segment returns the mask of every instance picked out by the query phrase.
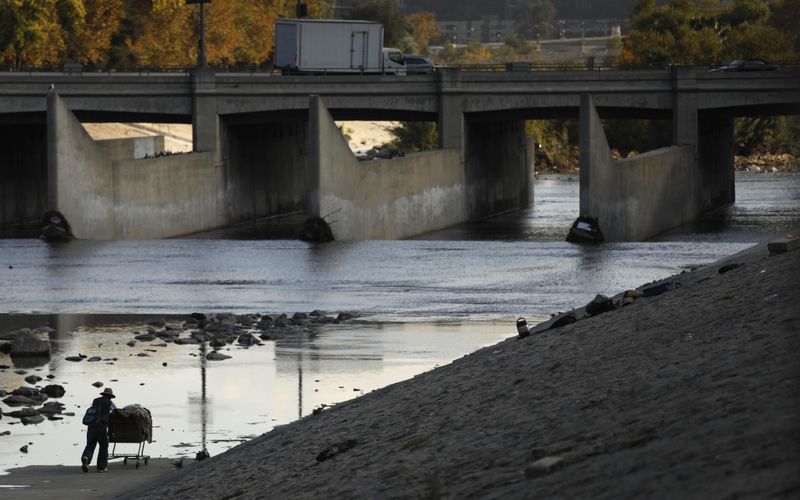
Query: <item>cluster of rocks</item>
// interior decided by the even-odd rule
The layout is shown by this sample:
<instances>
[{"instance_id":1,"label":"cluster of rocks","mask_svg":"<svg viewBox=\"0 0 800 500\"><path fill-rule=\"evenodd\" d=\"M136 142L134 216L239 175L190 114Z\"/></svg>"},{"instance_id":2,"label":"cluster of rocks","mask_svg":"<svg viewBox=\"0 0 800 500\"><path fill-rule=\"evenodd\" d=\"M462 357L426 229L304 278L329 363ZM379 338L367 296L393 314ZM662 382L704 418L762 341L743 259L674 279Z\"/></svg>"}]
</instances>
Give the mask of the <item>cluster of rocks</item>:
<instances>
[{"instance_id":1,"label":"cluster of rocks","mask_svg":"<svg viewBox=\"0 0 800 500\"><path fill-rule=\"evenodd\" d=\"M193 330L190 336L201 341L207 341L212 348L219 348L235 342L239 345L247 347L255 345L262 345L261 340L274 340L314 335L320 325L340 323L357 317L356 313L341 312L335 316L329 316L324 311L316 310L309 313L297 312L290 316L286 314L273 315L269 314L258 314L236 315L228 313L207 316L197 313L193 314L190 320L184 323L184 327ZM208 355L213 359L212 352Z\"/></svg>"},{"instance_id":2,"label":"cluster of rocks","mask_svg":"<svg viewBox=\"0 0 800 500\"><path fill-rule=\"evenodd\" d=\"M243 347L260 346L264 340L279 340L291 338L304 338L315 334L319 326L327 324L336 324L356 318L359 314L352 312L340 312L335 316L328 315L325 311L315 310L309 313L297 312L290 316L286 314L250 314L238 315L230 313L219 313L215 314L193 313L181 323L169 323L161 318L148 321L146 331L133 331L134 337L125 344L134 348L141 342L150 342L160 341L159 347L165 347L169 344L186 345L206 345L213 349L205 355L208 360L223 360L231 357L218 351L222 348L233 344ZM101 361L100 357L87 358L85 354L65 357L69 361ZM146 357L150 355L141 351L137 356ZM109 360L115 361L116 357Z\"/></svg>"},{"instance_id":3,"label":"cluster of rocks","mask_svg":"<svg viewBox=\"0 0 800 500\"><path fill-rule=\"evenodd\" d=\"M27 328L25 328L0 335L0 351L15 357L50 357L50 341L42 340L39 335L43 333L47 333L53 331L48 327L41 327L33 331Z\"/></svg>"},{"instance_id":4,"label":"cluster of rocks","mask_svg":"<svg viewBox=\"0 0 800 500\"><path fill-rule=\"evenodd\" d=\"M62 403L55 401L48 401L49 397L60 398L66 393L62 385L52 384L41 389L34 387L20 387L12 391L10 395L0 389L0 397L7 396L2 402L11 407L23 407L4 414L7 416L20 419L21 423L25 425L42 423L46 418L50 420L62 420L62 415L73 416L75 413L64 413L65 407ZM0 419L4 415L0 410Z\"/></svg>"}]
</instances>

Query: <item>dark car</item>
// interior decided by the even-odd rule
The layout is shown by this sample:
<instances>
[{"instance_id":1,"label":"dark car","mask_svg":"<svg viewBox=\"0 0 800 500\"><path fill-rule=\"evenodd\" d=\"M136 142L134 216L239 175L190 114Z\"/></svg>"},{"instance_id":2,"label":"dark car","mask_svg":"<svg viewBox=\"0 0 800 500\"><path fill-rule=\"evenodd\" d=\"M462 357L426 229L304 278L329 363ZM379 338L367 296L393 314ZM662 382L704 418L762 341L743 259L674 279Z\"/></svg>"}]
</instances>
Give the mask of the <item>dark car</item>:
<instances>
[{"instance_id":1,"label":"dark car","mask_svg":"<svg viewBox=\"0 0 800 500\"><path fill-rule=\"evenodd\" d=\"M722 65L712 70L713 71L727 72L750 71L777 71L781 68L776 64L772 64L760 59L741 59L732 61L728 64Z\"/></svg>"},{"instance_id":2,"label":"dark car","mask_svg":"<svg viewBox=\"0 0 800 500\"><path fill-rule=\"evenodd\" d=\"M431 59L427 56L414 54L405 54L403 56L408 74L431 74L435 72L435 67Z\"/></svg>"}]
</instances>

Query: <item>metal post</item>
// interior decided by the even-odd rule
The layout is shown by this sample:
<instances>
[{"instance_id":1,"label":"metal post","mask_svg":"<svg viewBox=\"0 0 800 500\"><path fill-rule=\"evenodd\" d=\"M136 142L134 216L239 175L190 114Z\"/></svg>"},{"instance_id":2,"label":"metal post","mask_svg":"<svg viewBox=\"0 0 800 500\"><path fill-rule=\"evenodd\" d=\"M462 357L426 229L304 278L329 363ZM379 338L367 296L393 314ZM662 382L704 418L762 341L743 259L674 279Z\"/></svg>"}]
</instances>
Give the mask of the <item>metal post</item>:
<instances>
[{"instance_id":1,"label":"metal post","mask_svg":"<svg viewBox=\"0 0 800 500\"><path fill-rule=\"evenodd\" d=\"M199 51L198 55L197 62L198 67L203 67L207 66L207 62L205 50L205 44L204 11L204 2L200 2L200 22L199 45Z\"/></svg>"}]
</instances>

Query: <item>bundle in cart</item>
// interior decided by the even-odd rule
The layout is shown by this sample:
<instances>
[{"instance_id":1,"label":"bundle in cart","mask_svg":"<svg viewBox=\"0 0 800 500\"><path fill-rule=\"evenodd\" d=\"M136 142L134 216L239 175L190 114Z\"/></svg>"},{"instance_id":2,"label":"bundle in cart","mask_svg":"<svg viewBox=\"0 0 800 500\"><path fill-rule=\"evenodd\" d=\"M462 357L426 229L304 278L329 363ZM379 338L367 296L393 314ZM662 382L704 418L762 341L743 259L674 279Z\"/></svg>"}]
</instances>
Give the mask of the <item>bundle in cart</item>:
<instances>
[{"instance_id":1,"label":"bundle in cart","mask_svg":"<svg viewBox=\"0 0 800 500\"><path fill-rule=\"evenodd\" d=\"M115 409L110 413L108 430L109 442L114 444L109 459L122 458L125 465L131 459L135 459L137 469L141 460L147 466L150 456L144 454L145 442L152 442L152 419L149 409L136 405L131 405L121 409ZM129 443L138 445L137 453L116 453L117 443Z\"/></svg>"}]
</instances>

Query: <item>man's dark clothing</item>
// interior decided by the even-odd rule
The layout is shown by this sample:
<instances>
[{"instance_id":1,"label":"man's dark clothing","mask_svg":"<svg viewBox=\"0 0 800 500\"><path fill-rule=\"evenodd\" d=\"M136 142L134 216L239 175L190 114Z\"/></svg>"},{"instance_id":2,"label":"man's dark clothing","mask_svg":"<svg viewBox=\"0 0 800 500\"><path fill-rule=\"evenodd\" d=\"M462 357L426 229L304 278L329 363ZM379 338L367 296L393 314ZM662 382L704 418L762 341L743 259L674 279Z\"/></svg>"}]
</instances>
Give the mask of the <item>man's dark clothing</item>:
<instances>
[{"instance_id":1,"label":"man's dark clothing","mask_svg":"<svg viewBox=\"0 0 800 500\"><path fill-rule=\"evenodd\" d=\"M97 408L97 413L96 422L87 428L87 443L81 458L86 458L86 464L90 463L92 459L96 445L100 445L98 453L97 464L97 469L100 470L106 469L108 464L108 448L109 444L108 435L108 427L109 415L113 407L113 404L110 397L102 396L93 400L92 405Z\"/></svg>"}]
</instances>

